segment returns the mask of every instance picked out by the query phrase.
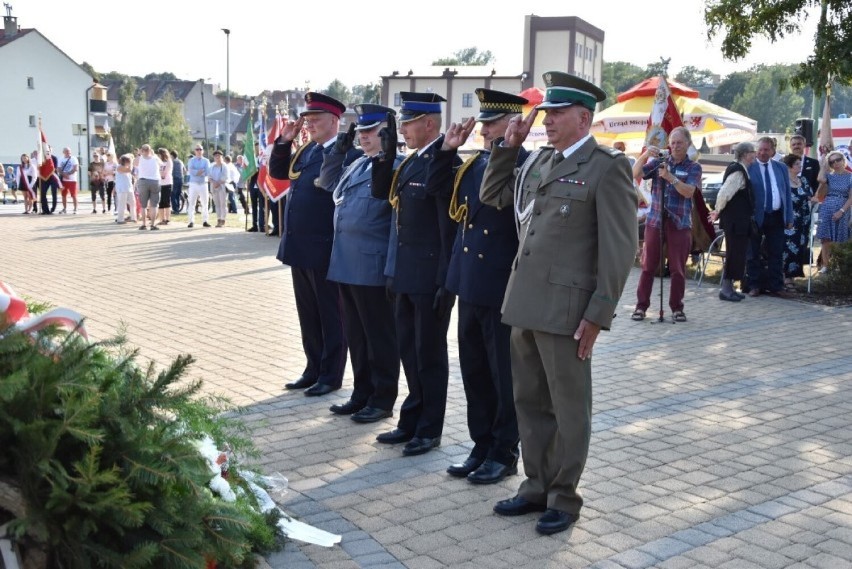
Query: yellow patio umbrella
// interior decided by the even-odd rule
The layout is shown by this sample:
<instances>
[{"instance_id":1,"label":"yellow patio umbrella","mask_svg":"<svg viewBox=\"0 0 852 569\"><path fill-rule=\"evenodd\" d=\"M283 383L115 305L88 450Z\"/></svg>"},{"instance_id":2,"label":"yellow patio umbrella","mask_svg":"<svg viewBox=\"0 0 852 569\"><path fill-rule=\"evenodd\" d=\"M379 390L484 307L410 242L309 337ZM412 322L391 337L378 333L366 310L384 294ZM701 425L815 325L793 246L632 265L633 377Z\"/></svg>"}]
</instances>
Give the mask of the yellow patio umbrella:
<instances>
[{"instance_id":1,"label":"yellow patio umbrella","mask_svg":"<svg viewBox=\"0 0 852 569\"><path fill-rule=\"evenodd\" d=\"M669 81L674 102L682 118L684 124L692 134L694 145L699 149L704 142L710 148L751 140L755 137L757 130L756 121L698 97L698 93L690 88ZM641 152L650 113L654 103L655 77L641 83L618 97L619 102L594 115L591 132L599 143L611 145L618 140L625 143L627 153L637 153Z\"/></svg>"}]
</instances>

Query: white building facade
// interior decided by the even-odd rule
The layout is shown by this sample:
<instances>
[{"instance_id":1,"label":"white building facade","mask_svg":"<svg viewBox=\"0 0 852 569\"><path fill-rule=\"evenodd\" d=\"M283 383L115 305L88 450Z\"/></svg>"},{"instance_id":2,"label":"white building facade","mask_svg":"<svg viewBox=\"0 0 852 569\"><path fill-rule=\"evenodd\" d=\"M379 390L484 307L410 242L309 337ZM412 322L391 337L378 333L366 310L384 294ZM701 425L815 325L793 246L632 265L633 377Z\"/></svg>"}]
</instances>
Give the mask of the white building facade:
<instances>
[{"instance_id":1,"label":"white building facade","mask_svg":"<svg viewBox=\"0 0 852 569\"><path fill-rule=\"evenodd\" d=\"M93 79L86 71L35 29L19 29L15 18L8 15L4 17L4 27L0 40L0 67L3 71L3 87L0 92L0 161L4 164L18 164L21 154L30 153L35 149L38 135L38 121L40 116L45 134L56 155L61 157L61 149L66 146L72 149L72 155L86 154L87 132L83 130L87 121L87 91L93 84ZM80 163L89 163L83 155Z\"/></svg>"}]
</instances>

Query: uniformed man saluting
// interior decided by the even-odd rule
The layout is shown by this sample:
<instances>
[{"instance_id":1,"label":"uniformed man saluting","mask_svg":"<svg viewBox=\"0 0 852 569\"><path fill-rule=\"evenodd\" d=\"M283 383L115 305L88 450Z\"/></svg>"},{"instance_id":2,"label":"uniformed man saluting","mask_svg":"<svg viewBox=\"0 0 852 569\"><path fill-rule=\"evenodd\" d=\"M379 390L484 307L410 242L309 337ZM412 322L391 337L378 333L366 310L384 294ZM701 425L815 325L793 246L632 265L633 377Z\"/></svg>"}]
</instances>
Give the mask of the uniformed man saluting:
<instances>
[{"instance_id":1,"label":"uniformed man saluting","mask_svg":"<svg viewBox=\"0 0 852 569\"><path fill-rule=\"evenodd\" d=\"M458 338L460 367L467 401L468 427L474 446L466 460L447 469L448 473L477 484L491 484L517 472L518 448L518 429L513 399L509 343L511 328L501 322L500 308L518 243L513 207L497 208L481 204L479 191L494 141L504 136L510 120L520 115L527 99L512 94L486 89L475 89L481 105L479 115L461 124L452 124L447 131L441 148L435 153L430 170L430 184L452 183L453 195L448 215L459 224L449 266L446 288L458 296ZM452 168L458 149L470 136L476 121L480 122L485 149L474 154L458 169ZM529 153L523 149L518 152L516 164L521 165Z\"/></svg>"},{"instance_id":2,"label":"uniformed man saluting","mask_svg":"<svg viewBox=\"0 0 852 569\"><path fill-rule=\"evenodd\" d=\"M290 179L291 185L286 201L281 238L277 259L290 266L303 346L307 362L301 377L284 386L288 389L305 389L306 396L322 396L340 388L347 355L341 311L341 299L338 284L326 279L332 249L334 204L331 188L322 188L316 184L325 156L330 153L337 139L339 120L346 107L336 99L320 93L310 92L305 94L306 108L297 121L288 121L275 143L269 163L270 174L277 179ZM293 152L292 143L304 124L312 140ZM360 155L361 151L349 150L343 164L348 165Z\"/></svg>"},{"instance_id":3,"label":"uniformed man saluting","mask_svg":"<svg viewBox=\"0 0 852 569\"><path fill-rule=\"evenodd\" d=\"M393 168L396 152L396 131L394 117L388 116L388 127L383 129L382 156L373 158L372 192L374 197L389 199L394 209L385 275L390 279L389 288L395 296L394 311L401 357L409 392L401 407L398 428L377 437L378 442L388 444L407 443L403 450L405 456L422 454L440 445L446 405L448 374L447 334L454 297L444 286L456 224L447 216L452 190L450 184L427 186L427 177L433 154L442 144L440 103L446 100L433 93L402 92L400 131L408 148L415 150L397 168Z\"/></svg>"},{"instance_id":4,"label":"uniformed man saluting","mask_svg":"<svg viewBox=\"0 0 852 569\"><path fill-rule=\"evenodd\" d=\"M526 478L515 497L498 502L493 509L499 514L511 516L543 511L535 529L547 535L568 529L578 518L583 503L577 488L589 448L592 409L591 352L600 329L608 329L631 267L637 245L636 198L628 159L620 152L598 145L589 132L596 103L605 100L606 94L596 86L573 75L555 71L543 74L547 89L543 103L523 120L516 118L509 124L502 145L493 149L479 196L484 203L514 208L520 224L520 243L503 304L503 322L512 326L511 347L513 383ZM532 125L538 110L545 110L544 124L550 145L532 154L516 174L517 154Z\"/></svg>"},{"instance_id":5,"label":"uniformed man saluting","mask_svg":"<svg viewBox=\"0 0 852 569\"><path fill-rule=\"evenodd\" d=\"M331 405L330 410L337 415L350 415L353 422L372 423L391 416L397 395L400 362L393 307L386 293L384 272L388 251L388 239L391 224L392 208L387 199L377 199L372 196L372 158L381 152L380 130L386 123L386 118L395 114L394 109L374 104L354 105L358 123L352 123L348 132L339 135L333 151L326 158L320 172L319 185L332 190L335 206L334 239L327 279L339 283L342 297L344 322L354 380L352 395L346 403ZM343 164L357 136L364 154L346 169ZM397 165L403 160L398 155L393 163Z\"/></svg>"}]
</instances>

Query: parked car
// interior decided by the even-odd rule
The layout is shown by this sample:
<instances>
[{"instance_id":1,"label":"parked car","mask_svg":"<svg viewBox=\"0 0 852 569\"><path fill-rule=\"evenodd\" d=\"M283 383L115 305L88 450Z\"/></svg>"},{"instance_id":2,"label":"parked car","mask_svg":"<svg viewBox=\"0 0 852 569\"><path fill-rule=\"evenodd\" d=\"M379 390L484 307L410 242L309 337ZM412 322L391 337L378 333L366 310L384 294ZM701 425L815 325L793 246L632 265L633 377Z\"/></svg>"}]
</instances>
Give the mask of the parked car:
<instances>
[{"instance_id":1,"label":"parked car","mask_svg":"<svg viewBox=\"0 0 852 569\"><path fill-rule=\"evenodd\" d=\"M702 195L709 209L714 210L717 196L722 184L723 177L723 173L708 173L702 177Z\"/></svg>"}]
</instances>

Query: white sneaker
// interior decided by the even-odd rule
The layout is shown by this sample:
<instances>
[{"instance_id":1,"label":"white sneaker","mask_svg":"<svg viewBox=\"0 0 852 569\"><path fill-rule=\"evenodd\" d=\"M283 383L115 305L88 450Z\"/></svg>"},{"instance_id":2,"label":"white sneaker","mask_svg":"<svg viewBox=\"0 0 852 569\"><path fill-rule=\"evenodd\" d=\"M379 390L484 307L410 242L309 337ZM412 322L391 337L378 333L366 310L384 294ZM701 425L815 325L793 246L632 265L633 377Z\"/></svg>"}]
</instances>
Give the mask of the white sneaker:
<instances>
[{"instance_id":1,"label":"white sneaker","mask_svg":"<svg viewBox=\"0 0 852 569\"><path fill-rule=\"evenodd\" d=\"M818 272L820 274L826 274L828 271L827 267L823 266L825 267L820 268Z\"/></svg>"}]
</instances>

